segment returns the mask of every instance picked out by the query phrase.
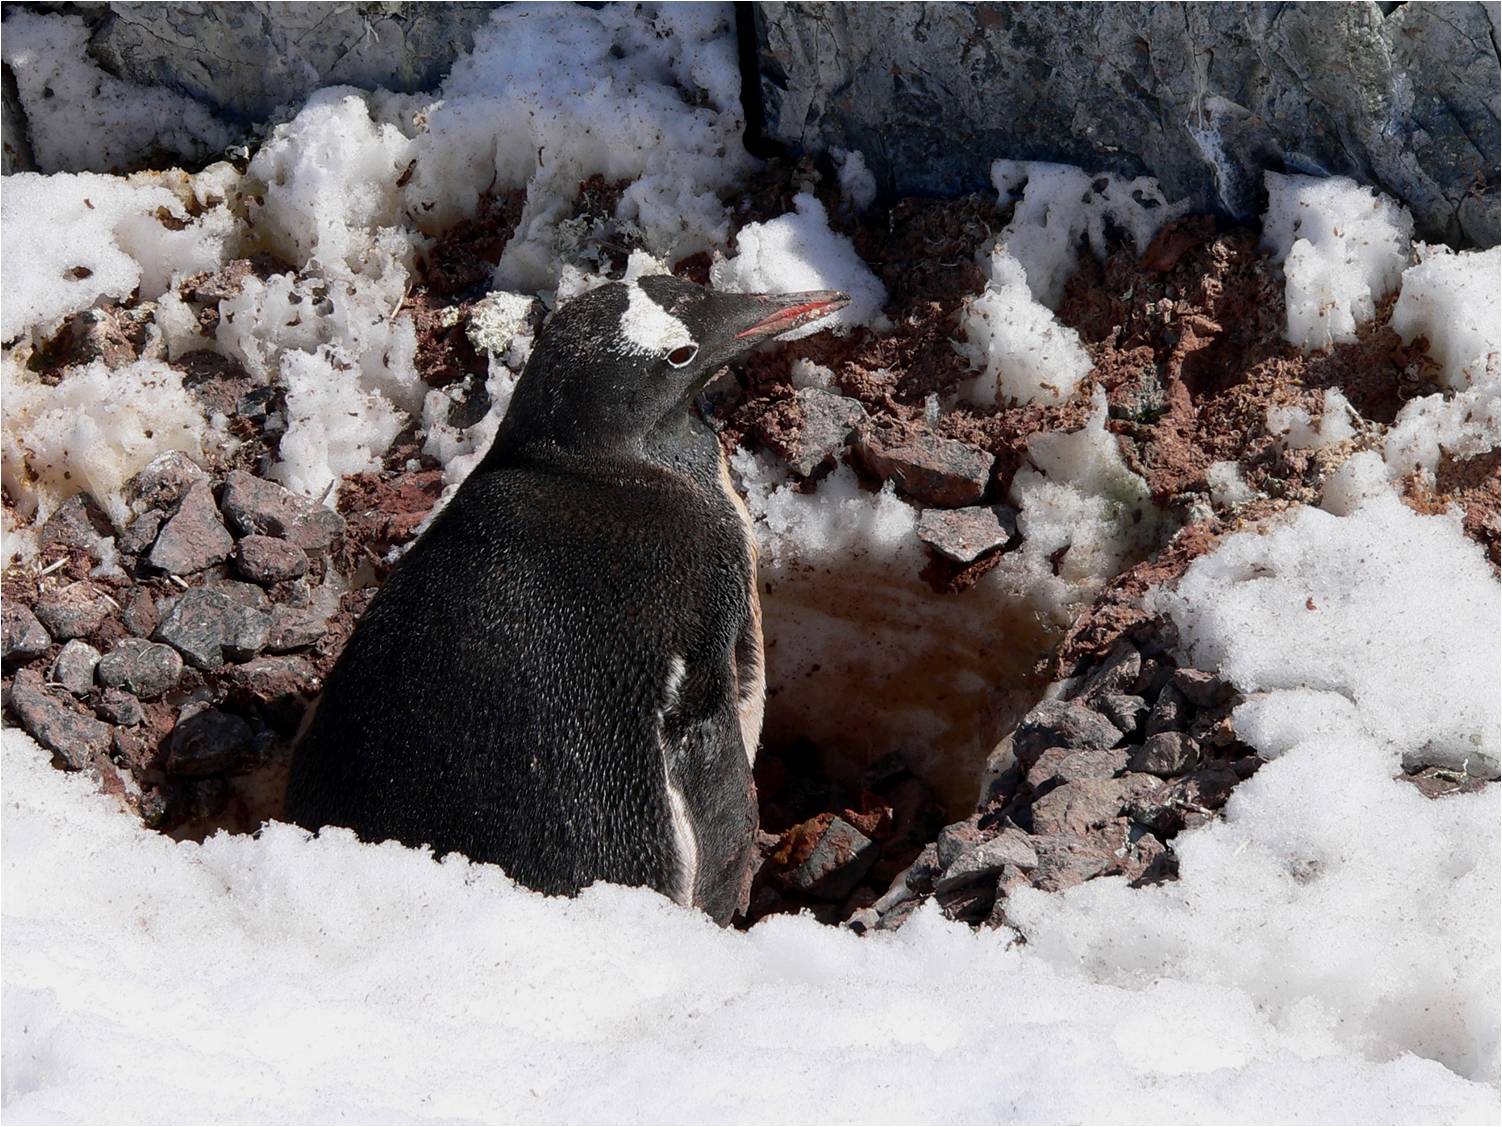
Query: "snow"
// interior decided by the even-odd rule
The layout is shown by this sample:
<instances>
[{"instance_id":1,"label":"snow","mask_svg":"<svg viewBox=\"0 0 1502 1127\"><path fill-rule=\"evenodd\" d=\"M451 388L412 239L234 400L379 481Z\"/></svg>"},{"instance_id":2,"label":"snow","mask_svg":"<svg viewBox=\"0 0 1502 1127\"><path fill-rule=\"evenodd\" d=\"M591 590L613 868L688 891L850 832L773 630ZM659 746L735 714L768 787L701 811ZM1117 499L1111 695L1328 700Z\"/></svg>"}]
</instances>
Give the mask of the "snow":
<instances>
[{"instance_id":1,"label":"snow","mask_svg":"<svg viewBox=\"0 0 1502 1127\"><path fill-rule=\"evenodd\" d=\"M1407 211L1386 196L1343 177L1320 178L1267 172L1268 209L1263 218L1263 246L1284 269L1288 341L1306 350L1328 349L1333 343L1355 341L1358 327L1372 319L1377 304L1395 289L1408 262L1413 223Z\"/></svg>"},{"instance_id":2,"label":"snow","mask_svg":"<svg viewBox=\"0 0 1502 1127\"><path fill-rule=\"evenodd\" d=\"M1266 426L1269 434L1282 438L1285 444L1294 449L1317 450L1329 448L1353 437L1356 431L1351 421L1355 413L1348 401L1338 390L1330 389L1322 393L1323 405L1319 423L1315 425L1308 410L1298 405L1269 407L1266 414Z\"/></svg>"},{"instance_id":3,"label":"snow","mask_svg":"<svg viewBox=\"0 0 1502 1127\"><path fill-rule=\"evenodd\" d=\"M842 196L849 207L857 213L865 212L874 204L878 191L876 180L860 151L835 148L830 153L836 165L838 182Z\"/></svg>"},{"instance_id":4,"label":"snow","mask_svg":"<svg viewBox=\"0 0 1502 1127\"><path fill-rule=\"evenodd\" d=\"M1406 344L1423 335L1428 342L1428 354L1440 364L1442 380L1453 390L1464 391L1473 386L1498 380L1499 326L1496 308L1502 287L1502 246L1479 252L1454 252L1447 248L1419 245L1420 262L1403 272L1400 295L1392 310L1391 325Z\"/></svg>"},{"instance_id":5,"label":"snow","mask_svg":"<svg viewBox=\"0 0 1502 1127\"><path fill-rule=\"evenodd\" d=\"M763 223L752 223L742 227L736 235L737 253L732 257L718 259L711 268L711 286L729 292L766 293L841 290L850 296L850 304L830 317L781 335L779 339L792 340L830 329L839 333L857 325L878 325L887 296L885 288L857 254L848 238L831 230L824 206L809 193L799 193L794 200L795 211Z\"/></svg>"}]
</instances>

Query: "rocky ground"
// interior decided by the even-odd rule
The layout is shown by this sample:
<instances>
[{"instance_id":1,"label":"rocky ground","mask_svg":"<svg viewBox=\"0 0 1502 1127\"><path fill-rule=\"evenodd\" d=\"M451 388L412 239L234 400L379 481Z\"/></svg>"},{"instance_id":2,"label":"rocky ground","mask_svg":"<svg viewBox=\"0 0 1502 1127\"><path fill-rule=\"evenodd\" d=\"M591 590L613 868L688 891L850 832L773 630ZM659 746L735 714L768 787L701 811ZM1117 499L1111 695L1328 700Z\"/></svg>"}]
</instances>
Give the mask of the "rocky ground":
<instances>
[{"instance_id":1,"label":"rocky ground","mask_svg":"<svg viewBox=\"0 0 1502 1127\"><path fill-rule=\"evenodd\" d=\"M1260 766L1229 727L1236 694L1209 671L1177 668L1167 627L1138 606L1137 595L1174 576L1227 532L1318 496L1322 478L1352 449L1376 441L1361 425L1339 448L1292 450L1263 425L1269 405L1302 405L1318 420L1324 388L1338 388L1367 423L1388 423L1406 400L1435 390L1421 341L1405 347L1386 325L1386 308L1356 343L1306 357L1283 342L1282 278L1257 251L1255 234L1194 216L1166 227L1143 256L1121 241L1102 264L1085 255L1058 314L1080 332L1096 364L1086 384L1064 405L933 411L926 405L970 374L952 344L962 303L984 285L974 254L1008 218L990 198L908 200L859 218L848 213L816 166L773 164L741 202L741 223L782 214L800 186L811 185L889 290L892 331L825 334L758 353L712 387L710 403L725 446L770 450L809 488L838 461L928 507L919 526L935 600L962 592L1021 542L1004 495L1034 433L1082 426L1093 389L1104 388L1121 451L1171 518L1160 549L1116 577L1078 617L1035 673L1040 703L974 774L986 780L977 810L956 822L894 750L857 780L821 777L814 748L797 743L764 748L757 767L764 858L747 921L799 908L860 928L892 928L930 897L955 919L1005 922L1007 891L1022 884L1053 890L1111 873L1142 883L1174 878L1173 836L1218 815L1234 787ZM346 479L335 515L264 478L276 450L276 397L224 357L201 351L177 360L193 393L229 418L241 445L231 462L201 467L176 454L159 459L128 485L133 520L119 528L80 493L41 528L41 558L3 575L3 658L7 716L53 752L59 768L91 771L156 829L192 838L220 828L244 833L277 814L289 751L303 715L361 613L441 492L442 474L412 432L397 441L380 471ZM406 306L418 323L420 372L434 388L465 382L450 421L464 426L485 414L484 357L463 329L519 214L518 198L500 195L437 243ZM81 360L130 361L144 345L149 307L118 307L78 314L30 362L48 380ZM1497 452L1442 468L1435 489L1413 478L1406 499L1422 513L1460 504L1469 531L1499 563ZM582 184L574 230L596 269L623 265L632 233L612 220L616 188L597 180ZM206 322L247 277L289 269L261 257L182 284ZM1235 461L1255 497L1234 507L1212 497L1206 467ZM1412 778L1434 796L1479 784L1430 767ZM829 369L822 387L794 374L800 358ZM674 270L702 282L709 260L697 255ZM111 554L121 569L113 578L90 575Z\"/></svg>"}]
</instances>

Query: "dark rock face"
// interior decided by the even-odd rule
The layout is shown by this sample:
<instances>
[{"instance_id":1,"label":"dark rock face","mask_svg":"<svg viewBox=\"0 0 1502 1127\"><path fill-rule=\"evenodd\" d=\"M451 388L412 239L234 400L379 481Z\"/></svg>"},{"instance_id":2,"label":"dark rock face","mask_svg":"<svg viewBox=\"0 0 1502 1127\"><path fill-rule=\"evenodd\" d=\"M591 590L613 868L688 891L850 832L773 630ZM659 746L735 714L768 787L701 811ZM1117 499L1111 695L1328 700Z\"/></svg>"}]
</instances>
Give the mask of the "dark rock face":
<instances>
[{"instance_id":1,"label":"dark rock face","mask_svg":"<svg viewBox=\"0 0 1502 1127\"><path fill-rule=\"evenodd\" d=\"M9 704L24 730L40 744L58 755L70 769L84 769L93 758L107 755L111 742L111 727L87 714L80 706L49 691L38 672L28 669L17 672L11 690Z\"/></svg>"},{"instance_id":2,"label":"dark rock face","mask_svg":"<svg viewBox=\"0 0 1502 1127\"><path fill-rule=\"evenodd\" d=\"M26 607L7 600L0 609L0 656L5 660L29 660L45 653L51 644L51 638L36 616Z\"/></svg>"},{"instance_id":3,"label":"dark rock face","mask_svg":"<svg viewBox=\"0 0 1502 1127\"><path fill-rule=\"evenodd\" d=\"M150 642L138 637L128 637L120 641L113 650L98 663L98 677L101 683L110 688L122 688L137 696L150 699L160 695L175 685L183 672L183 660L170 646Z\"/></svg>"},{"instance_id":4,"label":"dark rock face","mask_svg":"<svg viewBox=\"0 0 1502 1127\"><path fill-rule=\"evenodd\" d=\"M181 596L156 631L155 638L177 649L192 665L200 669L214 669L226 660L245 661L264 648L269 636L271 619L270 613L245 604L221 588L193 588Z\"/></svg>"},{"instance_id":5,"label":"dark rock face","mask_svg":"<svg viewBox=\"0 0 1502 1127\"><path fill-rule=\"evenodd\" d=\"M753 10L766 134L801 151L821 151L836 146L861 151L886 195L953 195L989 187L989 162L998 158L1062 161L1091 170L1157 177L1167 196L1246 221L1263 207L1263 169L1347 175L1381 189L1409 206L1421 237L1490 246L1499 240L1498 56L1495 8L1479 3L1383 5L1367 2L1328 4L828 4L758 3Z\"/></svg>"}]
</instances>

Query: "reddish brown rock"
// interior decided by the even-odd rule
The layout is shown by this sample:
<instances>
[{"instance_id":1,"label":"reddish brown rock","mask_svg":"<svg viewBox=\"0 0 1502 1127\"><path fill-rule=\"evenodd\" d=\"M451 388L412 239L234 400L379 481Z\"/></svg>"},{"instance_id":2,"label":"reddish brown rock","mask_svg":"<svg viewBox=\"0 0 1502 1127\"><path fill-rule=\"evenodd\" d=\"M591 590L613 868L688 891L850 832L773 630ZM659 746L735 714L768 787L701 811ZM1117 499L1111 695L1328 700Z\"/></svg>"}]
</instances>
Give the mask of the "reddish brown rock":
<instances>
[{"instance_id":1,"label":"reddish brown rock","mask_svg":"<svg viewBox=\"0 0 1502 1127\"><path fill-rule=\"evenodd\" d=\"M981 500L988 486L995 458L992 454L974 445L925 433L904 436L886 428L873 427L863 431L859 438L860 455L866 467L883 480L892 482L902 495L927 504L953 508L972 505Z\"/></svg>"}]
</instances>

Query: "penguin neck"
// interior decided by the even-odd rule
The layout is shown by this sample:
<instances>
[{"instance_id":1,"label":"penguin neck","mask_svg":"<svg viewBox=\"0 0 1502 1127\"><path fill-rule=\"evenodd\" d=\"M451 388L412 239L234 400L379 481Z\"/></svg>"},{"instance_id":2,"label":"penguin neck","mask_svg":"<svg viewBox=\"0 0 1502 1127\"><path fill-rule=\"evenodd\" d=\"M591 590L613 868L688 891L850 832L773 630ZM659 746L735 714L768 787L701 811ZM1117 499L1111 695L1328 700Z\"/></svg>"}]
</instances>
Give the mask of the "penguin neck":
<instances>
[{"instance_id":1,"label":"penguin neck","mask_svg":"<svg viewBox=\"0 0 1502 1127\"><path fill-rule=\"evenodd\" d=\"M477 470L497 470L509 465L532 465L590 476L619 477L622 471L645 469L666 471L699 487L717 488L721 456L719 441L713 430L691 409L686 407L673 412L644 434L608 441L561 444L550 438L523 438L518 427L505 424Z\"/></svg>"}]
</instances>

